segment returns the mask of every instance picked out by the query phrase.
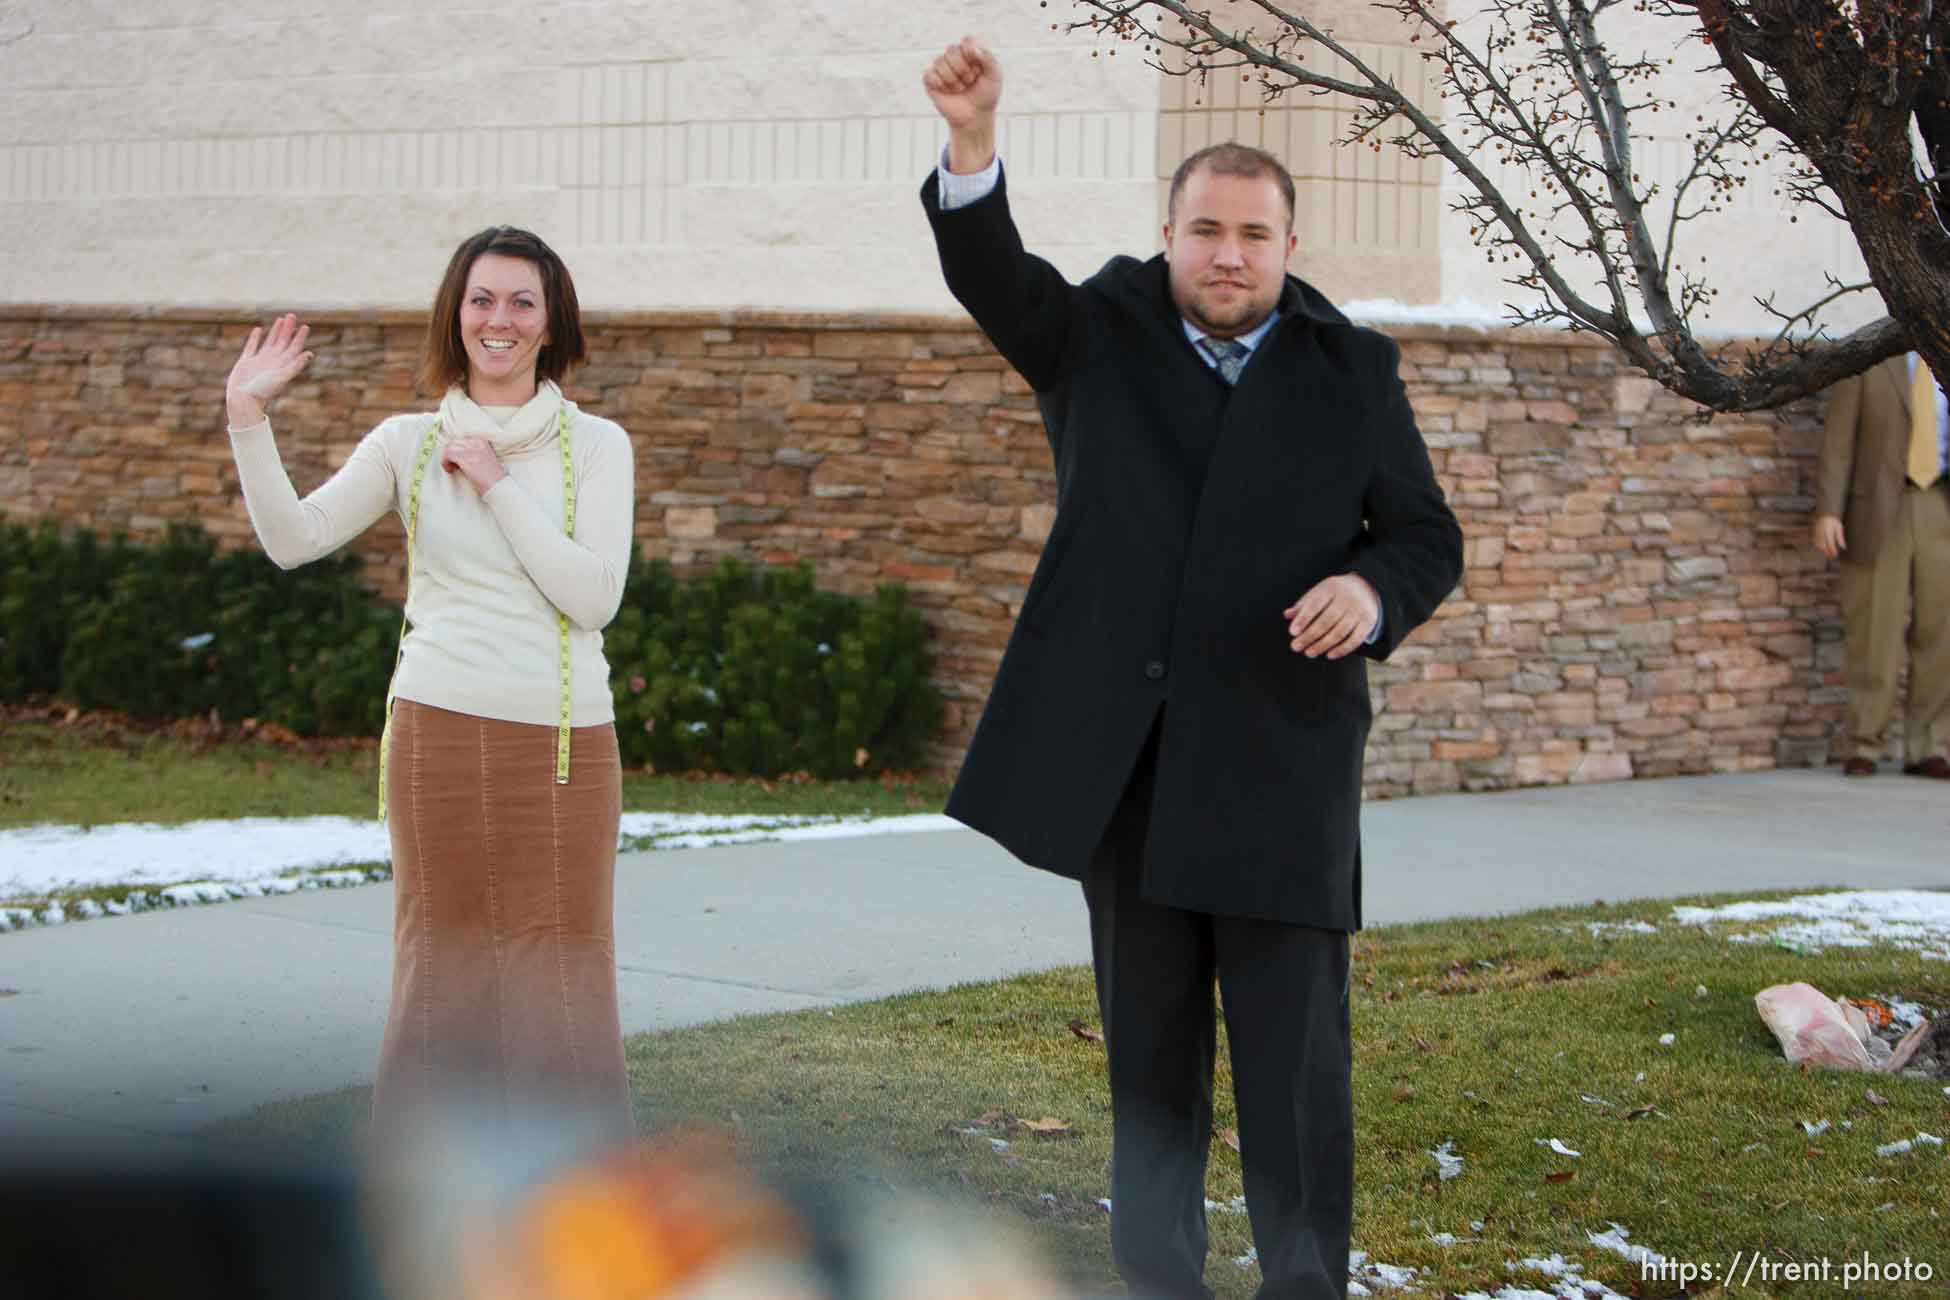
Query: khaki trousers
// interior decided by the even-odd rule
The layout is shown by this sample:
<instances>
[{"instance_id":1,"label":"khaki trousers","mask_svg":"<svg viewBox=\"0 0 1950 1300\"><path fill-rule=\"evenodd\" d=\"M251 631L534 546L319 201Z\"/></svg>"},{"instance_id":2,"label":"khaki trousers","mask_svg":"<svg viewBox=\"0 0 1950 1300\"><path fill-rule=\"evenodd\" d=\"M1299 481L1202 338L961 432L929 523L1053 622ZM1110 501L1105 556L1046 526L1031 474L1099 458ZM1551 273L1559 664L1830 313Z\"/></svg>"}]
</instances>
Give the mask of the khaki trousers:
<instances>
[{"instance_id":1,"label":"khaki trousers","mask_svg":"<svg viewBox=\"0 0 1950 1300\"><path fill-rule=\"evenodd\" d=\"M1906 485L1890 527L1872 563L1850 563L1845 550L1840 568L1840 590L1847 642L1848 754L1873 760L1882 757L1885 733L1893 710L1905 643L1909 654L1908 692L1904 710L1904 761L1911 764L1940 751L1950 719L1950 487L1941 481L1929 490Z\"/></svg>"}]
</instances>

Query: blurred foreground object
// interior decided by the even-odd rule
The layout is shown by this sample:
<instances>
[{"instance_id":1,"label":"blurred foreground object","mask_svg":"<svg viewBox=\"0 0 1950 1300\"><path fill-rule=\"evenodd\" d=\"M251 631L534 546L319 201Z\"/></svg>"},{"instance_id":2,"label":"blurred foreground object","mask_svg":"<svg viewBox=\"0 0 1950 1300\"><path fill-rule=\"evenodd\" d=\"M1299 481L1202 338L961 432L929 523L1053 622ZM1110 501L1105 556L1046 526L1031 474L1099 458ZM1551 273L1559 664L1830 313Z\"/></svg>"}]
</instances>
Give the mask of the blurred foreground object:
<instances>
[{"instance_id":1,"label":"blurred foreground object","mask_svg":"<svg viewBox=\"0 0 1950 1300\"><path fill-rule=\"evenodd\" d=\"M683 1130L633 1144L586 1147L565 1158L566 1146L476 1128L433 1126L388 1154L374 1181L373 1225L391 1294L412 1300L967 1300L1064 1300L1070 1296L1024 1249L984 1221L965 1228L918 1193L906 1196L840 1194L830 1187L782 1189L753 1173L737 1148L737 1134Z\"/></svg>"},{"instance_id":2,"label":"blurred foreground object","mask_svg":"<svg viewBox=\"0 0 1950 1300\"><path fill-rule=\"evenodd\" d=\"M866 1175L787 1189L753 1171L735 1134L686 1130L619 1144L600 1116L508 1111L455 1104L427 1111L376 1144L365 1172L345 1153L270 1154L183 1143L0 1151L0 1300L624 1300L1074 1300L993 1218Z\"/></svg>"}]
</instances>

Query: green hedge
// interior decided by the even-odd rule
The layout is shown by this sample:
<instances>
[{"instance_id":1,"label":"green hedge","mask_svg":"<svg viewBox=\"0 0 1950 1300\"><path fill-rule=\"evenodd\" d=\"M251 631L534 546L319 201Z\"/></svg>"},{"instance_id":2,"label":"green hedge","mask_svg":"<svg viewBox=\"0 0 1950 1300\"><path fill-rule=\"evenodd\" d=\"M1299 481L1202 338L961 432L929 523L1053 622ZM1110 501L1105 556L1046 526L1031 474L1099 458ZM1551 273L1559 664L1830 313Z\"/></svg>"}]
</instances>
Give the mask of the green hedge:
<instances>
[{"instance_id":1,"label":"green hedge","mask_svg":"<svg viewBox=\"0 0 1950 1300\"><path fill-rule=\"evenodd\" d=\"M0 525L0 698L55 694L78 705L150 716L218 714L275 723L301 735L377 735L401 617L358 585L359 560L345 553L286 573L251 547L221 553L199 528L174 525L158 543L141 545L43 526ZM728 560L696 582L680 583L662 562L644 565L633 555L623 608L605 633L622 755L627 765L765 775L802 771L829 778L918 768L939 715L940 698L930 683L924 626L899 586L887 585L865 600L819 591L809 566L755 571Z\"/></svg>"},{"instance_id":2,"label":"green hedge","mask_svg":"<svg viewBox=\"0 0 1950 1300\"><path fill-rule=\"evenodd\" d=\"M32 531L13 524L0 529L0 696L54 694L81 706L155 717L217 713L232 720L251 716L303 735L373 735L380 728L399 624L399 610L379 604L358 584L357 558L342 554L285 574L254 548L220 552L200 528L176 524L156 543L140 547L119 536L105 541L83 531L64 538L50 523Z\"/></svg>"},{"instance_id":3,"label":"green hedge","mask_svg":"<svg viewBox=\"0 0 1950 1300\"><path fill-rule=\"evenodd\" d=\"M621 612L604 634L616 701L618 739L626 763L664 770L704 769L759 776L804 771L824 779L919 768L941 711L940 696L930 682L924 626L899 585L882 585L871 599L850 598L816 589L810 565L756 571L728 558L708 575L681 585L662 563L632 567Z\"/></svg>"}]
</instances>

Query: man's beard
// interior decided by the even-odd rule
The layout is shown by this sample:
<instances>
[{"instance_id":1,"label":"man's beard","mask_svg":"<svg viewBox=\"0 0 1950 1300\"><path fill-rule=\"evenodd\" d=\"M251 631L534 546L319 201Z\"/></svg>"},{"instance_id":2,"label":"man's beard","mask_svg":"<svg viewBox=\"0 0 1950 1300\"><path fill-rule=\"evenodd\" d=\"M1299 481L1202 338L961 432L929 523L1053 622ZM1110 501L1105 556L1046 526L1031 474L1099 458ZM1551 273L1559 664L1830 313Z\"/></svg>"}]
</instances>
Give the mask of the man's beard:
<instances>
[{"instance_id":1,"label":"man's beard","mask_svg":"<svg viewBox=\"0 0 1950 1300\"><path fill-rule=\"evenodd\" d=\"M1221 337L1233 337L1248 332L1271 314L1274 304L1262 305L1249 299L1240 303L1236 308L1222 314L1211 314L1203 309L1198 299L1194 298L1181 306L1181 310L1194 326L1206 334Z\"/></svg>"}]
</instances>

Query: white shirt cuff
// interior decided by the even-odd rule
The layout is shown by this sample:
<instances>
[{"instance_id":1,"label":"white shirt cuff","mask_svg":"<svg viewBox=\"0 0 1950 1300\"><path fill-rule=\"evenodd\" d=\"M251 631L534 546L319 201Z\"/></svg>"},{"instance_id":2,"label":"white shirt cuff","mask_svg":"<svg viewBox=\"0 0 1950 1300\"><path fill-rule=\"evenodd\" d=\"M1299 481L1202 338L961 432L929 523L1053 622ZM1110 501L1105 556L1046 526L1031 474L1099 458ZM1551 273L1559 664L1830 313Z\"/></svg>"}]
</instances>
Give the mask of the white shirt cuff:
<instances>
[{"instance_id":1,"label":"white shirt cuff","mask_svg":"<svg viewBox=\"0 0 1950 1300\"><path fill-rule=\"evenodd\" d=\"M999 153L991 159L990 164L980 172L971 174L957 174L948 169L948 149L944 146L938 168L938 203L941 211L950 211L969 206L981 200L994 190L1000 179L1001 167Z\"/></svg>"}]
</instances>

